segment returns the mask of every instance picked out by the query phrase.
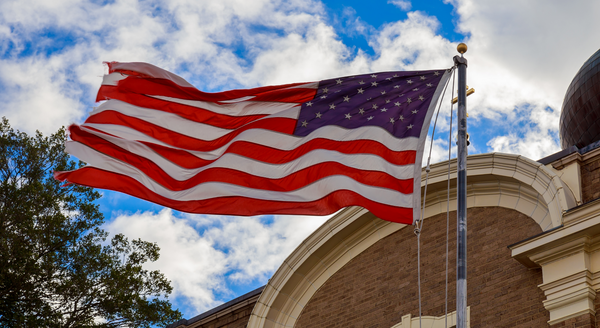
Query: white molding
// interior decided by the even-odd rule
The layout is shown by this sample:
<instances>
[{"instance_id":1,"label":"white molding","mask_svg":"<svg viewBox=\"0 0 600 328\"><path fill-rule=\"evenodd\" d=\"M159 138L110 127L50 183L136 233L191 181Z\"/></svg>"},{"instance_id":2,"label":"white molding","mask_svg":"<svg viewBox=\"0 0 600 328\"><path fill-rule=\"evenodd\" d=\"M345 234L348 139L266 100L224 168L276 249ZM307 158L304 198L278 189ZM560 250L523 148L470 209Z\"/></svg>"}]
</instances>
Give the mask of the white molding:
<instances>
[{"instance_id":1,"label":"white molding","mask_svg":"<svg viewBox=\"0 0 600 328\"><path fill-rule=\"evenodd\" d=\"M391 327L392 328L418 328L422 325L423 327L432 328L446 328L446 320L445 315L439 316L438 317L432 316L412 317L412 314L402 316L401 322ZM448 325L447 327L455 327L457 318L455 310L454 312L448 313L447 321ZM467 306L467 311L466 320L467 328L470 327L470 306Z\"/></svg>"}]
</instances>

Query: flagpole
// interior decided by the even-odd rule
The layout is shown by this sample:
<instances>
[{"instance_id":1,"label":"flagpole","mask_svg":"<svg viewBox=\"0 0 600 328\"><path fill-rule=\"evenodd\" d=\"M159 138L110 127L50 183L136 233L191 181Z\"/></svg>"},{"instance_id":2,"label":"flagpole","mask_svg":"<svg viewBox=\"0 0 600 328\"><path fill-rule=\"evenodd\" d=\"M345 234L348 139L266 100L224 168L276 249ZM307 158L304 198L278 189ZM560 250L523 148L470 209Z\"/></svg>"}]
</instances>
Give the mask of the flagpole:
<instances>
[{"instance_id":1,"label":"flagpole","mask_svg":"<svg viewBox=\"0 0 600 328\"><path fill-rule=\"evenodd\" d=\"M457 48L458 51L461 55L454 57L454 62L457 67L458 73L458 109L457 113L458 125L457 156L457 217L457 267L456 286L457 290L456 294L457 328L467 328L467 224L466 209L466 179L467 141L466 84L466 75L467 61L463 54L467 51L467 47L464 43L460 43Z\"/></svg>"}]
</instances>

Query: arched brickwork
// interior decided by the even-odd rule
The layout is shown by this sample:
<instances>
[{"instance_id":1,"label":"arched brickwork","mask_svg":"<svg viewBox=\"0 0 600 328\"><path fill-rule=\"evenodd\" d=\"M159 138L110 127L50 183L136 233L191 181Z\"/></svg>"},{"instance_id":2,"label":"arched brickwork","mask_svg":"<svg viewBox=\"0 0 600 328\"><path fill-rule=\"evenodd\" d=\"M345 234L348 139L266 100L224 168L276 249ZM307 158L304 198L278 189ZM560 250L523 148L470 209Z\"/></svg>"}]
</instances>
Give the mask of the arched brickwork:
<instances>
[{"instance_id":1,"label":"arched brickwork","mask_svg":"<svg viewBox=\"0 0 600 328\"><path fill-rule=\"evenodd\" d=\"M306 304L295 324L297 328L326 327L377 327L388 328L400 322L402 316L410 313L413 317L418 316L418 302L416 281L417 267L416 239L411 229L406 227L380 240L354 258L329 278ZM468 244L468 304L471 308L471 327L545 327L550 316L543 306L544 293L536 286L542 283L541 271L528 269L512 258L506 246L542 232L540 226L530 218L514 210L496 207L469 208ZM443 213L427 219L422 237L422 296L423 315L438 316L444 314L445 246L446 215ZM455 285L455 212L451 212L449 275L449 312L454 311Z\"/></svg>"}]
</instances>

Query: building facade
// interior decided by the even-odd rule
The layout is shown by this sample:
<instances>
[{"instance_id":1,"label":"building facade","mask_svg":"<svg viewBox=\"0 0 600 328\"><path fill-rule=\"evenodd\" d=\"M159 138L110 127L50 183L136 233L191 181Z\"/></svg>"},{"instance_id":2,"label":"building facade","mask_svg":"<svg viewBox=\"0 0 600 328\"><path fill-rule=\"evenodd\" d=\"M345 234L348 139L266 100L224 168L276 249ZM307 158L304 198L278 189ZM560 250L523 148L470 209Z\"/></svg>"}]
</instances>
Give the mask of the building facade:
<instances>
[{"instance_id":1,"label":"building facade","mask_svg":"<svg viewBox=\"0 0 600 328\"><path fill-rule=\"evenodd\" d=\"M562 151L537 161L518 155L494 153L469 156L467 163L468 271L468 327L600 327L600 172L600 129L589 125L579 131L561 130ZM456 210L456 160L432 165L427 189L424 226L421 236L421 270L422 308L420 314L417 279L417 239L411 226L384 221L362 208L350 207L338 213L305 240L284 262L265 286L194 318L173 323L169 328L216 328L225 327L274 328L369 327L398 328L417 327L421 318L424 327L445 327L445 306L447 298L449 328L455 324ZM572 122L575 115L586 117L591 109L600 114L600 51L584 64L582 76L573 80L579 87L570 87L561 119L565 126L580 126ZM449 234L449 265L446 271L446 230ZM570 138L580 143L571 145L563 141ZM581 133L591 137L582 144ZM449 279L446 298L446 273Z\"/></svg>"}]
</instances>

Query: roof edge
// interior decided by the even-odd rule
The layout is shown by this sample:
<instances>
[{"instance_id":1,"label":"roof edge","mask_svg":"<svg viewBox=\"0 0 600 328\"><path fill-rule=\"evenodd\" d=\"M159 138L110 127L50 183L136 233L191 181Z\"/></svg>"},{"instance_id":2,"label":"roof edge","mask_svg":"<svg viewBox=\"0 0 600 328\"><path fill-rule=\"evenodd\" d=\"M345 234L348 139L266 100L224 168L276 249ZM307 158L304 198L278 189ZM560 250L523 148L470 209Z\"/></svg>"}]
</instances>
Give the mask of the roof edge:
<instances>
[{"instance_id":1,"label":"roof edge","mask_svg":"<svg viewBox=\"0 0 600 328\"><path fill-rule=\"evenodd\" d=\"M256 289L227 302L220 305L214 308L196 316L190 319L182 319L174 323L168 325L166 328L173 328L181 326L188 326L192 324L208 317L216 314L220 312L236 305L261 294L264 289L266 285L264 285Z\"/></svg>"}]
</instances>

